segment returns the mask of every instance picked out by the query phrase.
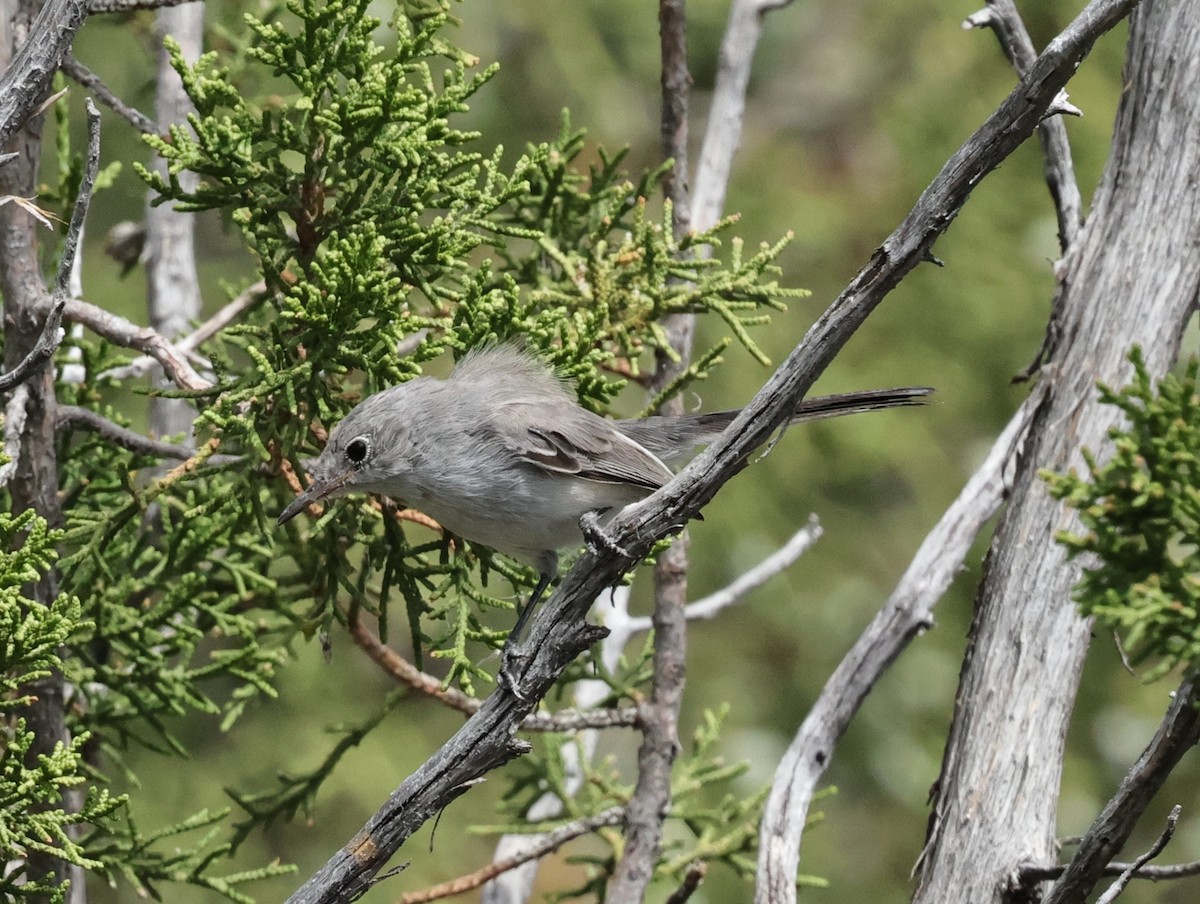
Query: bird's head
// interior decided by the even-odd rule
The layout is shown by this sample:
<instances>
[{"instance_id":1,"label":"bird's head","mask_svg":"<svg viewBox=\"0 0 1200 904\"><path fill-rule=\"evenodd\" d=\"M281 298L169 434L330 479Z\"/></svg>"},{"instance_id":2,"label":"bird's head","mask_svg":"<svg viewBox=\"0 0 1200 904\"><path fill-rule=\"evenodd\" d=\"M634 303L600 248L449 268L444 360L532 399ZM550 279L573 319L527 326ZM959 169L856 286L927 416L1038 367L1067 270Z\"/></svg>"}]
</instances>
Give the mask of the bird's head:
<instances>
[{"instance_id":1,"label":"bird's head","mask_svg":"<svg viewBox=\"0 0 1200 904\"><path fill-rule=\"evenodd\" d=\"M417 379L370 396L353 409L330 433L326 446L318 457L303 463L312 480L308 487L279 514L277 523L283 525L311 504L357 492L379 492L395 496L398 483L410 468L411 424L411 406L418 401L421 380Z\"/></svg>"}]
</instances>

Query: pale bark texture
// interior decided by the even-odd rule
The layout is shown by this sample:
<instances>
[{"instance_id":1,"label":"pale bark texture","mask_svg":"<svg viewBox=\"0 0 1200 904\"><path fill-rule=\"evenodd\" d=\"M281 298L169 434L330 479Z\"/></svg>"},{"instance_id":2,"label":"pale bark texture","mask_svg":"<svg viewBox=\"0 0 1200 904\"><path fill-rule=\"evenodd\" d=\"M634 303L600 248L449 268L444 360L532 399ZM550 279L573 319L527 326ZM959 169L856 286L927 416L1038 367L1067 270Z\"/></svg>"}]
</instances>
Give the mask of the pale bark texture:
<instances>
[{"instance_id":1,"label":"pale bark texture","mask_svg":"<svg viewBox=\"0 0 1200 904\"><path fill-rule=\"evenodd\" d=\"M1089 642L1090 623L1079 617L1069 597L1080 567L1067 561L1054 533L1077 526L1074 517L1049 495L1037 470L1082 467L1085 446L1104 459L1116 410L1098 403L1095 381L1121 386L1132 374L1126 356L1132 344L1141 344L1150 372L1161 375L1175 360L1183 326L1195 304L1200 283L1200 126L1200 4L1147 1L1133 14L1122 99L1110 158L1090 216L1058 270L1061 286L1056 343L1041 374L1050 391L1031 431L1012 494L992 546L970 636L915 902L1029 901L1037 889L1021 889L1014 878L1020 863L1052 863L1065 736Z\"/></svg>"},{"instance_id":2,"label":"pale bark texture","mask_svg":"<svg viewBox=\"0 0 1200 904\"><path fill-rule=\"evenodd\" d=\"M36 219L14 203L0 206L0 291L4 304L4 370L12 371L38 342L53 303L41 271ZM37 365L31 377L13 391L24 400L25 421L17 438L15 467L9 485L14 513L33 508L53 526L60 525L55 436L55 371L52 359ZM31 764L68 739L64 719L64 680L58 670L24 687L36 700L19 712L36 738L27 756ZM2 150L19 155L0 168L0 196L13 195L27 198L36 196L43 116L39 115L27 120ZM21 63L19 50L34 30L31 26L40 5L36 0L6 0L0 7L0 20L4 27L4 46L0 53L0 68ZM62 860L33 851L27 858L27 876L34 881L55 873L60 883L65 876ZM23 593L40 604L49 604L57 595L57 579L52 571ZM31 89L31 100L46 90L49 75Z\"/></svg>"},{"instance_id":3,"label":"pale bark texture","mask_svg":"<svg viewBox=\"0 0 1200 904\"><path fill-rule=\"evenodd\" d=\"M194 248L194 214L177 212L169 203L156 206L147 203L147 286L150 327L170 340L185 333L200 315L201 303ZM202 51L205 4L189 3L178 7L160 9L156 15L156 28L159 38L169 35L177 41L186 60L193 64ZM171 124L184 125L193 107L164 49L159 47L155 118L164 132ZM159 437L183 434L190 439L195 411L185 399L154 398L151 403L150 428ZM193 173L180 173L178 179L190 190L198 180ZM166 177L167 163L156 155L153 166Z\"/></svg>"}]
</instances>

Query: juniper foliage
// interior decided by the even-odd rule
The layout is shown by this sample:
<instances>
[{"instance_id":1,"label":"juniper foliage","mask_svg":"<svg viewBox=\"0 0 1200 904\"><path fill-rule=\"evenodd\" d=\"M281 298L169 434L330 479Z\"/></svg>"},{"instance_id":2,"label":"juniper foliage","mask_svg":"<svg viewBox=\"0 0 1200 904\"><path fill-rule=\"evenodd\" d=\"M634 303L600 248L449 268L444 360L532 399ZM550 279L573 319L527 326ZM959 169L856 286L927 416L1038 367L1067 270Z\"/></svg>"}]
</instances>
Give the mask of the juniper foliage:
<instances>
[{"instance_id":1,"label":"juniper foliage","mask_svg":"<svg viewBox=\"0 0 1200 904\"><path fill-rule=\"evenodd\" d=\"M5 707L20 702L16 689L47 668L62 668L74 696L68 719L74 742L51 762L35 764L37 794L22 790L22 723L10 721L1 785L38 823L5 823L4 847L16 856L35 828L71 862L126 880L151 896L164 881L189 882L235 900L249 900L244 886L285 866L222 874L225 859L258 827L311 811L325 776L387 713L344 731L317 769L265 789L230 792L242 818L231 827L227 812L182 813L177 824L143 832L125 800L103 790L115 778L133 779L124 756L133 745L185 757L184 720L208 717L226 731L258 700L273 698L279 670L354 619L370 614L385 641L399 629L418 659L442 660L446 683L472 694L495 680L484 654L503 643L515 594L528 592L535 576L517 563L445 537L385 500L346 500L277 531L273 519L299 489L302 460L320 450L329 429L366 394L413 377L438 358L459 356L480 343L520 336L575 384L581 404L601 412L656 352L673 355L660 323L671 313L713 314L730 335L707 350L653 404L707 376L731 341L765 360L748 331L801 291L780 287L775 261L789 237L752 251L730 234L736 218L676 239L669 206L653 201L664 168L628 177L623 154L590 148L564 111L558 134L513 156L453 123L495 72L448 42L448 5L398 10L384 28L367 0L293 0L263 17L245 15L246 36L225 42L241 55L206 54L193 67L170 45L171 60L196 108L188 126L145 140L170 166L165 177L133 164L162 202L190 211L216 210L242 234L267 286L266 301L201 346L212 386L163 394L190 398L197 408L195 455L173 467L76 427L61 435L60 480L66 531L49 535L25 516L0 521L0 530L30 530L22 556L3 559L3 610L13 632L4 673L12 676ZM711 800L679 811L697 841L664 852L663 875L674 875L696 857L748 868L756 797L742 800L721 792L739 771L718 763L714 720L680 770L685 800ZM60 354L79 376L59 386L60 399L127 426L132 422L112 400L129 389L126 351L86 336L71 336ZM62 603L39 611L14 589L49 566L57 542ZM648 648L609 681L609 706L631 698L648 679ZM99 789L77 813L46 798L46 789L88 783ZM555 781L555 757L531 757L515 787ZM69 203L74 168L66 143L59 146L61 197ZM565 682L596 674L596 663L580 662ZM82 839L66 830L81 821L92 826ZM178 179L186 170L200 177L192 190Z\"/></svg>"},{"instance_id":2,"label":"juniper foliage","mask_svg":"<svg viewBox=\"0 0 1200 904\"><path fill-rule=\"evenodd\" d=\"M1123 412L1126 422L1109 430L1115 451L1103 464L1088 450L1083 451L1089 473L1044 474L1052 494L1079 512L1083 532L1060 531L1058 538L1072 557L1084 557L1084 571L1074 593L1082 615L1095 617L1104 626L1119 633L1133 663L1147 666L1146 678L1153 679L1177 667L1200 667L1200 369L1200 359L1192 358L1181 374L1166 376L1154 387L1138 348L1129 355L1136 371L1132 384L1118 390L1100 386L1101 400Z\"/></svg>"}]
</instances>

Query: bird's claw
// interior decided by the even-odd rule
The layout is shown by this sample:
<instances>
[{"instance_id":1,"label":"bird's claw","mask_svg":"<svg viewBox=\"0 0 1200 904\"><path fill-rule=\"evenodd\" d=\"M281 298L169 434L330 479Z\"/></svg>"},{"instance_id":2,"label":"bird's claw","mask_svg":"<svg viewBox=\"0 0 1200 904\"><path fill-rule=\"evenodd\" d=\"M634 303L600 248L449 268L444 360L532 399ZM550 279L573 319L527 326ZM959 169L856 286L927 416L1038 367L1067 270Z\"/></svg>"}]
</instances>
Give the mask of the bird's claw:
<instances>
[{"instance_id":1,"label":"bird's claw","mask_svg":"<svg viewBox=\"0 0 1200 904\"><path fill-rule=\"evenodd\" d=\"M599 518L596 511L587 511L580 517L579 525L589 551L598 555L604 552L612 552L620 555L625 558L631 558L630 553L614 541L599 523Z\"/></svg>"},{"instance_id":2,"label":"bird's claw","mask_svg":"<svg viewBox=\"0 0 1200 904\"><path fill-rule=\"evenodd\" d=\"M529 703L529 698L522 690L515 669L525 657L519 650L516 644L506 643L501 655L502 665L497 677L498 682L507 689L521 703Z\"/></svg>"}]
</instances>

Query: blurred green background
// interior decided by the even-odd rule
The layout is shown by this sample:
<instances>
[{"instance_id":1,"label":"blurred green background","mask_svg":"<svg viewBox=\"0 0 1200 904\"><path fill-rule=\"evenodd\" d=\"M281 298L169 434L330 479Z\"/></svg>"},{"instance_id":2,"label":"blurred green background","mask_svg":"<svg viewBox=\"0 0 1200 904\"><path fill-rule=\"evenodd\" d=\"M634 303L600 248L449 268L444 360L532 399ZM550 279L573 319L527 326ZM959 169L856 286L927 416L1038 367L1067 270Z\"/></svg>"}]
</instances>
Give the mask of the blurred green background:
<instances>
[{"instance_id":1,"label":"blurred green background","mask_svg":"<svg viewBox=\"0 0 1200 904\"><path fill-rule=\"evenodd\" d=\"M939 390L930 407L829 422L794 431L727 486L692 530L692 597L718 589L776 548L815 511L826 533L813 552L733 609L691 631L684 743L705 707L731 704L722 746L728 759L752 766L737 788L748 795L770 779L779 757L828 674L891 590L920 543L1026 393L1009 380L1034 357L1045 327L1058 241L1037 147L1031 142L985 180L935 251L946 267L921 266L877 310L818 386L818 391L925 383ZM960 24L979 4L897 0L799 0L769 17L755 64L741 145L725 209L742 214L737 232L753 244L793 231L783 282L815 293L753 335L777 363L904 215L946 158L1002 100L1015 80L991 33L963 31ZM805 900L900 902L910 897L909 873L924 841L929 786L937 777L983 545L937 610L937 627L912 645L874 691L838 749L827 779L839 792L819 805L825 819L804 837L801 869L829 880L829 890L804 890ZM597 145L631 147L630 168L652 166L660 160L657 7L646 0L467 0L454 42L502 68L463 120L514 153L555 133L563 106ZM330 665L315 644L299 647L274 702L261 704L226 734L213 718L176 727L195 752L187 762L130 749L128 762L143 779L131 792L144 831L229 803L222 789L253 790L282 772L310 770L336 740L330 729L363 721L377 711L391 685L344 637L336 637ZM404 702L326 784L310 821L275 828L248 843L238 861L249 867L275 857L298 865L298 875L251 888L259 901L281 900L353 835L391 789L449 736L461 719L421 699ZM1058 828L1063 835L1081 833L1151 734L1167 704L1170 680L1146 688L1121 669L1110 639L1095 643L1072 733ZM125 161L117 186L96 199L88 229L83 278L87 300L144 322L144 281L139 270L123 281L101 251L104 234L119 219L140 219L146 192L128 164L148 157L130 128L109 112L104 119L103 159ZM492 842L465 834L467 826L486 821L506 782L500 773L447 809L432 840L428 826L401 853L413 866L366 897L376 903L486 863ZM1086 199L1102 172L1119 91L1125 29L1104 37L1068 88L1085 117L1066 121ZM81 30L75 53L128 102L152 112L151 14L96 17ZM728 3L696 0L690 6L693 160L697 157ZM253 279L253 262L216 217L201 217L198 246L207 309L220 306L222 280L241 286ZM1134 842L1139 851L1157 834L1172 802L1185 807L1165 862L1200 856L1195 763L1172 779ZM769 373L736 347L692 403L713 409L743 403ZM1052 0L1021 5L1039 47L1063 27L1083 3ZM692 900L706 902L749 900L751 887L717 869ZM1128 902L1194 901L1200 879L1127 891ZM241 31L242 3L212 2L213 50ZM560 856L547 862L539 886L549 891L579 877L579 868ZM601 748L632 774L635 735L616 731ZM212 901L212 896L179 886L160 890L168 902ZM128 886L93 892L97 901L133 901ZM646 611L650 591L647 575L636 584L636 609ZM721 335L720 322L702 323L700 345ZM78 130L83 91L75 86L71 100ZM565 853L595 850L580 840ZM132 415L145 402L130 396Z\"/></svg>"}]
</instances>

